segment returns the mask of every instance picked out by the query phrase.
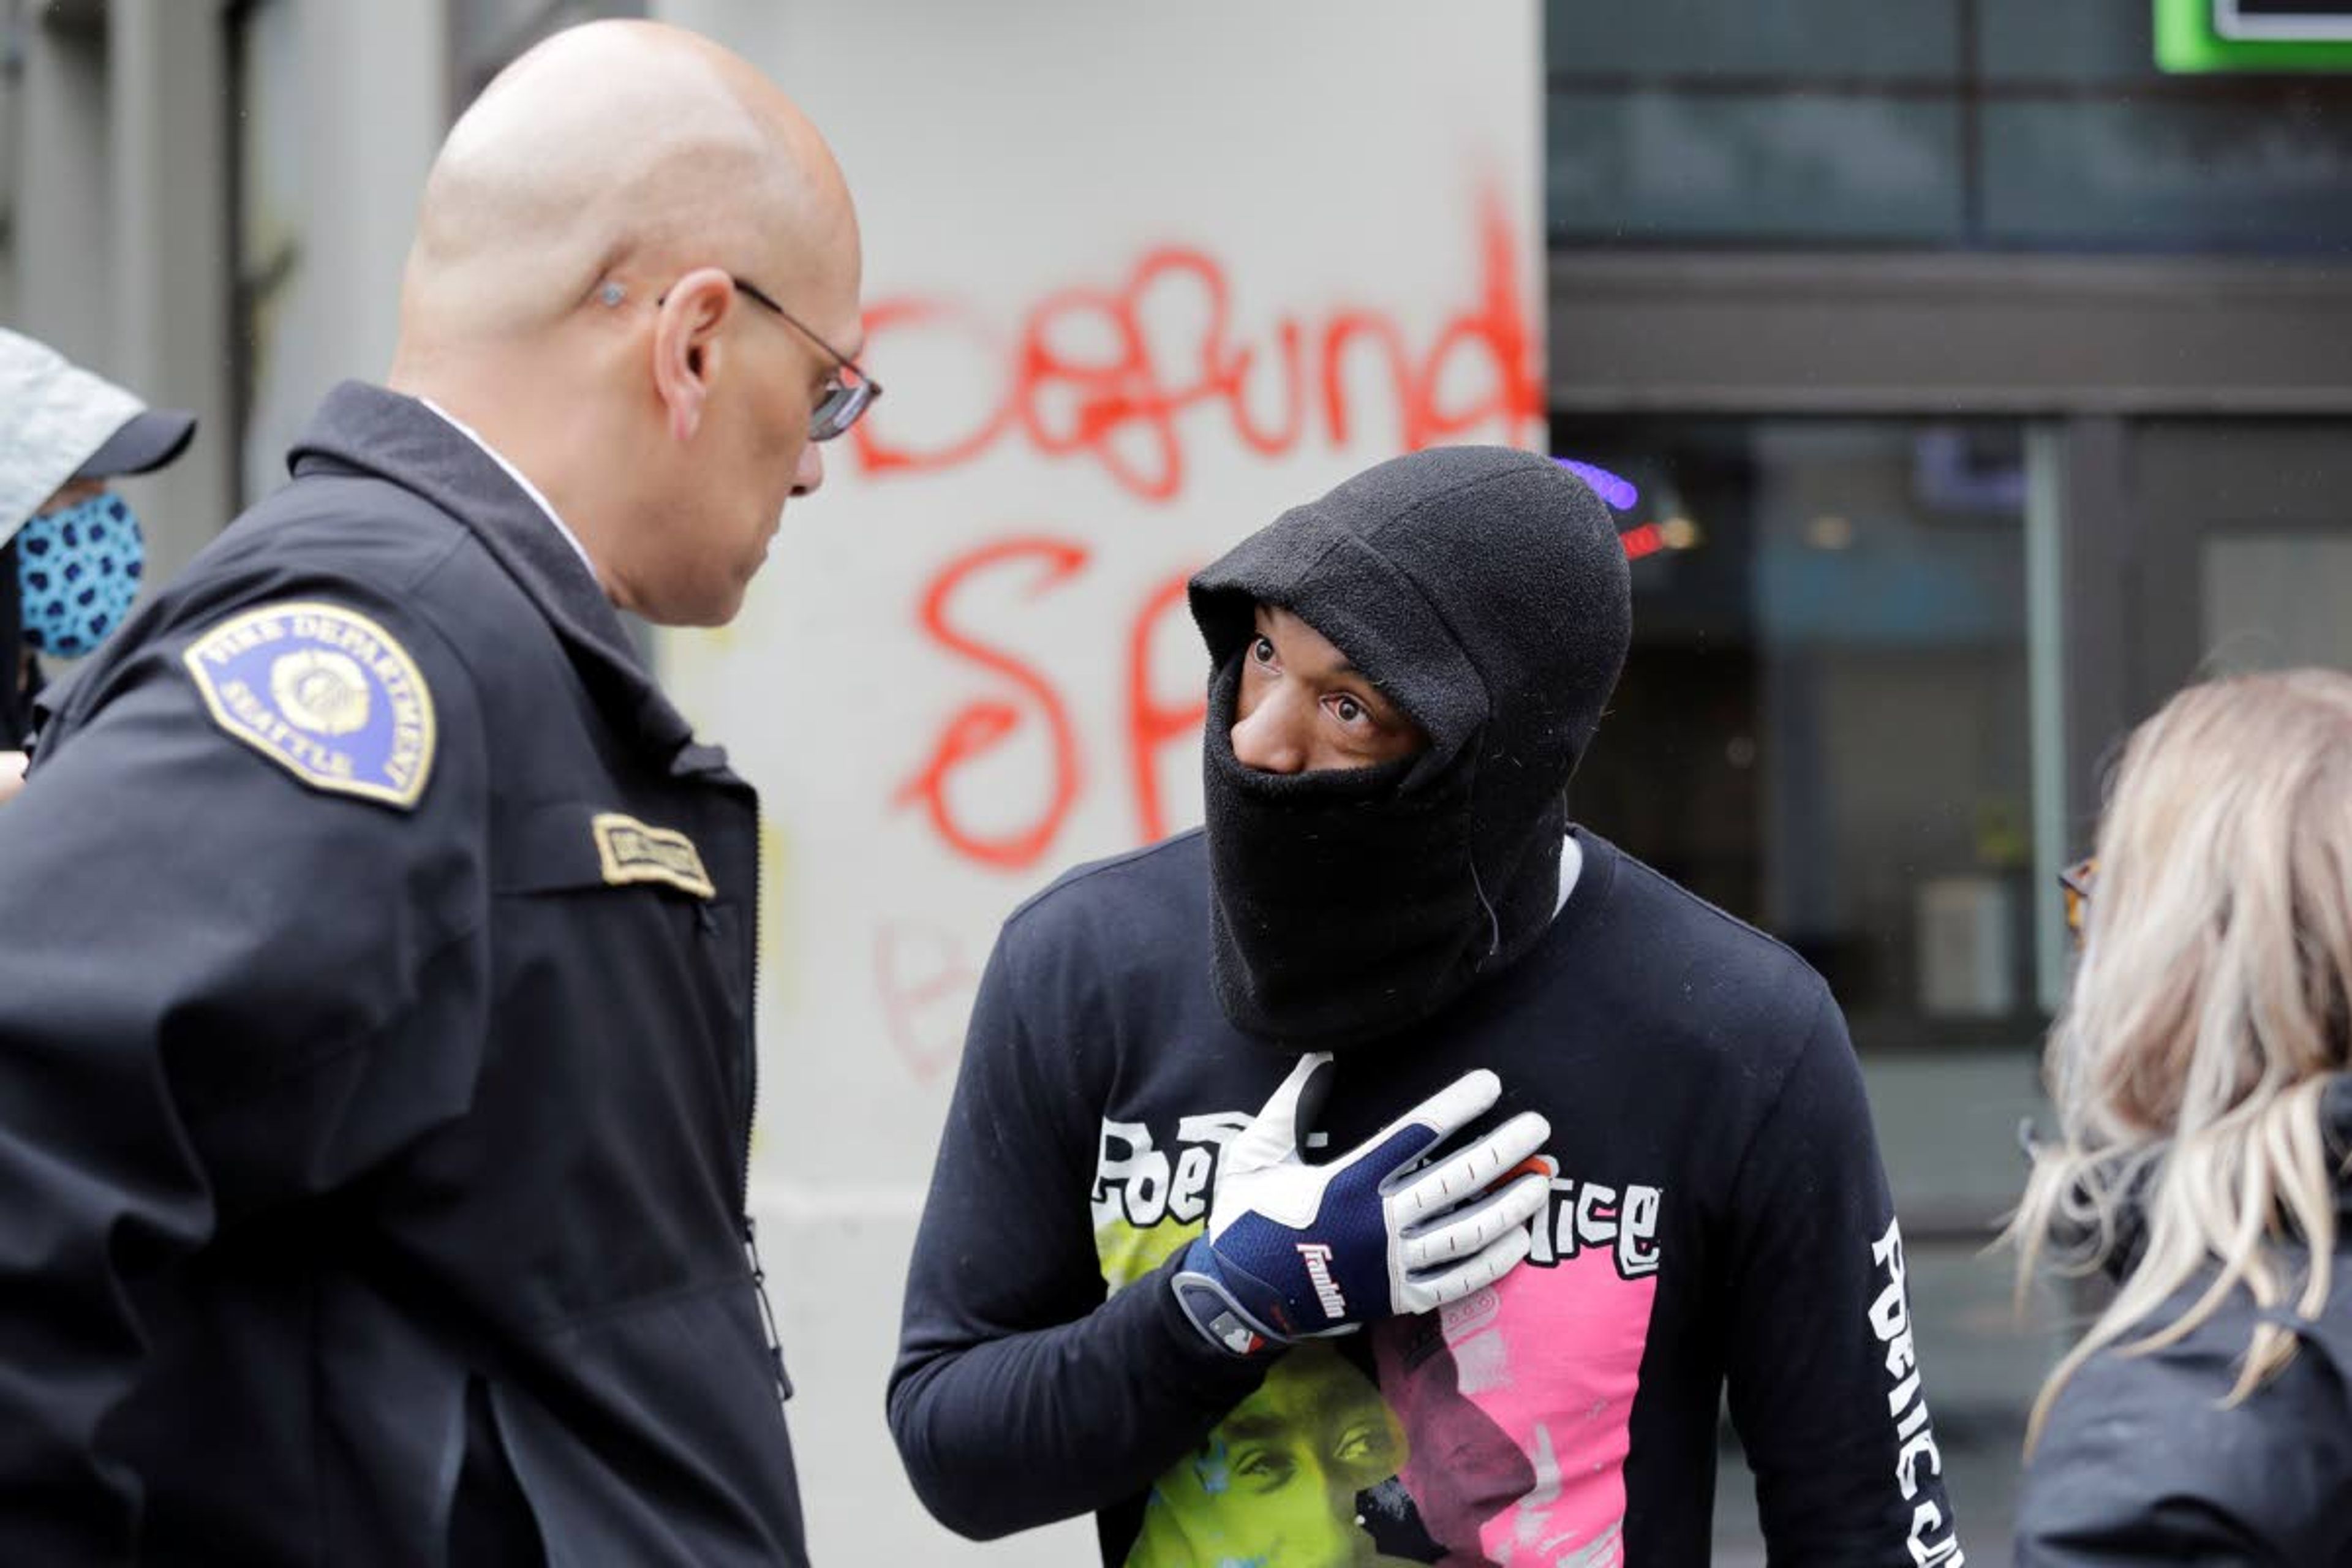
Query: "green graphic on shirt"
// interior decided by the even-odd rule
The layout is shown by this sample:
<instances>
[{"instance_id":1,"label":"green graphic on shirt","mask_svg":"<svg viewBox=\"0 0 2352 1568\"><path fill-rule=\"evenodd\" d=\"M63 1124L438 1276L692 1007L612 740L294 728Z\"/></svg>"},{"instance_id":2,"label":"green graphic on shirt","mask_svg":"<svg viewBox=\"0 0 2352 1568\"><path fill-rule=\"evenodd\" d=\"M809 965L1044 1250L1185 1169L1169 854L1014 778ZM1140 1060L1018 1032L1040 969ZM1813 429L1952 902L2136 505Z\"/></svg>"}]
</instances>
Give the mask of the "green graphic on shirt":
<instances>
[{"instance_id":1,"label":"green graphic on shirt","mask_svg":"<svg viewBox=\"0 0 2352 1568\"><path fill-rule=\"evenodd\" d=\"M1201 1447L1155 1483L1127 1568L1318 1568L1402 1562L1380 1555L1360 1521L1359 1495L1391 1486L1409 1456L1402 1425L1371 1380L1328 1344L1308 1342L1276 1361L1260 1387L1223 1419ZM1104 1278L1114 1292L1147 1277L1202 1231L1202 1222L1171 1222L1143 1229L1116 1219L1097 1228L1096 1241Z\"/></svg>"},{"instance_id":2,"label":"green graphic on shirt","mask_svg":"<svg viewBox=\"0 0 2352 1568\"><path fill-rule=\"evenodd\" d=\"M1205 1221L1197 1219L1188 1223L1166 1222L1145 1229L1118 1219L1097 1226L1095 1240L1102 1277L1112 1295L1150 1275L1205 1231Z\"/></svg>"}]
</instances>

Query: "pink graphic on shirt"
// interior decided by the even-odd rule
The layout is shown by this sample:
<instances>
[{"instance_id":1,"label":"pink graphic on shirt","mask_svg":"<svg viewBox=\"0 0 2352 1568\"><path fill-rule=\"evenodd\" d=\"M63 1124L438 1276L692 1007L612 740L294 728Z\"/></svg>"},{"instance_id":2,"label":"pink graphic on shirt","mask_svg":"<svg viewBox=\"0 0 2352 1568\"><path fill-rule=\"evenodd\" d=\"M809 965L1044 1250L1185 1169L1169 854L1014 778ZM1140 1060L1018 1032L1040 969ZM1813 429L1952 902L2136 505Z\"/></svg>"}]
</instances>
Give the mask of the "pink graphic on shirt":
<instances>
[{"instance_id":1,"label":"pink graphic on shirt","mask_svg":"<svg viewBox=\"0 0 2352 1568\"><path fill-rule=\"evenodd\" d=\"M1447 1552L1444 1563L1591 1568L1622 1563L1629 1421L1656 1290L1654 1266L1629 1279L1610 1249L1598 1247L1516 1269L1498 1284L1433 1314L1383 1323L1373 1337L1381 1386L1409 1436L1411 1458L1401 1476L1432 1539Z\"/></svg>"}]
</instances>

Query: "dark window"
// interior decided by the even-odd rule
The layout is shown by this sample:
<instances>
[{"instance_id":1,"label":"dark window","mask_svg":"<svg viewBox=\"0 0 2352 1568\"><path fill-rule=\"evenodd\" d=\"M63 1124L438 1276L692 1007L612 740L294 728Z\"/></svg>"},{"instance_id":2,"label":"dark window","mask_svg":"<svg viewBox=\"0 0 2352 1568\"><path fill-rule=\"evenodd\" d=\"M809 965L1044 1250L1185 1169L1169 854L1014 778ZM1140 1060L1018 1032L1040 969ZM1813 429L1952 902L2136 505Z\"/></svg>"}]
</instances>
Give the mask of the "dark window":
<instances>
[{"instance_id":1,"label":"dark window","mask_svg":"<svg viewBox=\"0 0 2352 1568\"><path fill-rule=\"evenodd\" d=\"M1829 979L1864 1055L1943 1047L2016 1048L2042 1029L2028 647L2025 441L2021 426L1881 421L1578 419L1559 421L1554 448L1601 463L1642 489L1641 541L1663 545L1634 563L1634 645L1618 694L1573 790L1577 816L1685 886L1787 942Z\"/></svg>"},{"instance_id":2,"label":"dark window","mask_svg":"<svg viewBox=\"0 0 2352 1568\"><path fill-rule=\"evenodd\" d=\"M2352 78L2317 74L2167 75L2156 67L2151 10L2146 4L2053 5L2044 0L1920 0L1895 26L1868 0L1654 0L1637 8L1553 0L1547 12L1549 234L1559 248L1721 247L2336 255L2352 244Z\"/></svg>"}]
</instances>

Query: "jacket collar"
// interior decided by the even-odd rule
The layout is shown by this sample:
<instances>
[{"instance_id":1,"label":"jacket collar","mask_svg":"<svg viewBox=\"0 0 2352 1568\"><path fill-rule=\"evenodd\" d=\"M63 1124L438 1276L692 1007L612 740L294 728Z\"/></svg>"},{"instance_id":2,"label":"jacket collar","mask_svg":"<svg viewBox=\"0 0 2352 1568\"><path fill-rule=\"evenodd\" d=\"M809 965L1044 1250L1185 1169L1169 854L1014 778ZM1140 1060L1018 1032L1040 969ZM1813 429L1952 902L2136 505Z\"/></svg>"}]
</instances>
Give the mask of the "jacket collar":
<instances>
[{"instance_id":1,"label":"jacket collar","mask_svg":"<svg viewBox=\"0 0 2352 1568\"><path fill-rule=\"evenodd\" d=\"M2334 1196L2338 1229L2338 1252L2352 1245L2352 1073L2333 1074L2322 1094L2318 1117L2330 1167L2336 1173ZM2116 1206L2115 1233L2111 1246L2098 1267L2110 1279L2119 1282L2136 1269L2147 1247L2147 1191L2158 1173L2154 1167L2142 1167Z\"/></svg>"},{"instance_id":2,"label":"jacket collar","mask_svg":"<svg viewBox=\"0 0 2352 1568\"><path fill-rule=\"evenodd\" d=\"M2339 1220L2352 1229L2352 1073L2339 1073L2332 1077L2321 1100L2320 1120L2330 1165L2336 1173L2336 1208Z\"/></svg>"},{"instance_id":3,"label":"jacket collar","mask_svg":"<svg viewBox=\"0 0 2352 1568\"><path fill-rule=\"evenodd\" d=\"M332 389L289 454L289 467L296 477L341 469L373 475L415 493L466 525L547 618L601 708L668 762L676 774L724 773L724 752L693 742L692 728L656 685L603 589L539 505L480 446L418 400L368 384L349 380Z\"/></svg>"}]
</instances>

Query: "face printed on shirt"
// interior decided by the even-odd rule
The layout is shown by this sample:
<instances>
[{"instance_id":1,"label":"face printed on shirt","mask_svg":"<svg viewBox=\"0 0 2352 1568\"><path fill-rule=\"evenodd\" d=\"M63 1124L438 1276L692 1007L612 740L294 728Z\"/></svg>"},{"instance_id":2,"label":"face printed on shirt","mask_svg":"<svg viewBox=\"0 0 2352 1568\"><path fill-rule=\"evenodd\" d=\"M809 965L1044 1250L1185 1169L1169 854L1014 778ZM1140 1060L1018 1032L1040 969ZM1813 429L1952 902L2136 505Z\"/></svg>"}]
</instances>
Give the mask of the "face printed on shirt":
<instances>
[{"instance_id":1,"label":"face printed on shirt","mask_svg":"<svg viewBox=\"0 0 2352 1568\"><path fill-rule=\"evenodd\" d=\"M1403 1428L1370 1378L1328 1344L1308 1342L1286 1353L1272 1366L1260 1387L1223 1419L1199 1448L1154 1484L1139 1533L1127 1559L1129 1568L1172 1568L1176 1564L1244 1563L1268 1568L1305 1568L1423 1561L1382 1556L1359 1507L1363 1494L1393 1485L1410 1453ZM1202 1232L1202 1222L1171 1220L1146 1227L1114 1219L1097 1226L1096 1240L1105 1279L1114 1290L1144 1279ZM1391 1508L1409 1516L1412 1505L1399 1492ZM1409 1523L1405 1533L1426 1540Z\"/></svg>"},{"instance_id":2,"label":"face printed on shirt","mask_svg":"<svg viewBox=\"0 0 2352 1568\"><path fill-rule=\"evenodd\" d=\"M1270 1370L1262 1386L1222 1422L1200 1448L1156 1483L1130 1563L1243 1561L1273 1568L1343 1568L1402 1561L1382 1556L1362 1521L1359 1497L1393 1479L1408 1456L1403 1430L1372 1383L1328 1346L1311 1345L1290 1352Z\"/></svg>"}]
</instances>

